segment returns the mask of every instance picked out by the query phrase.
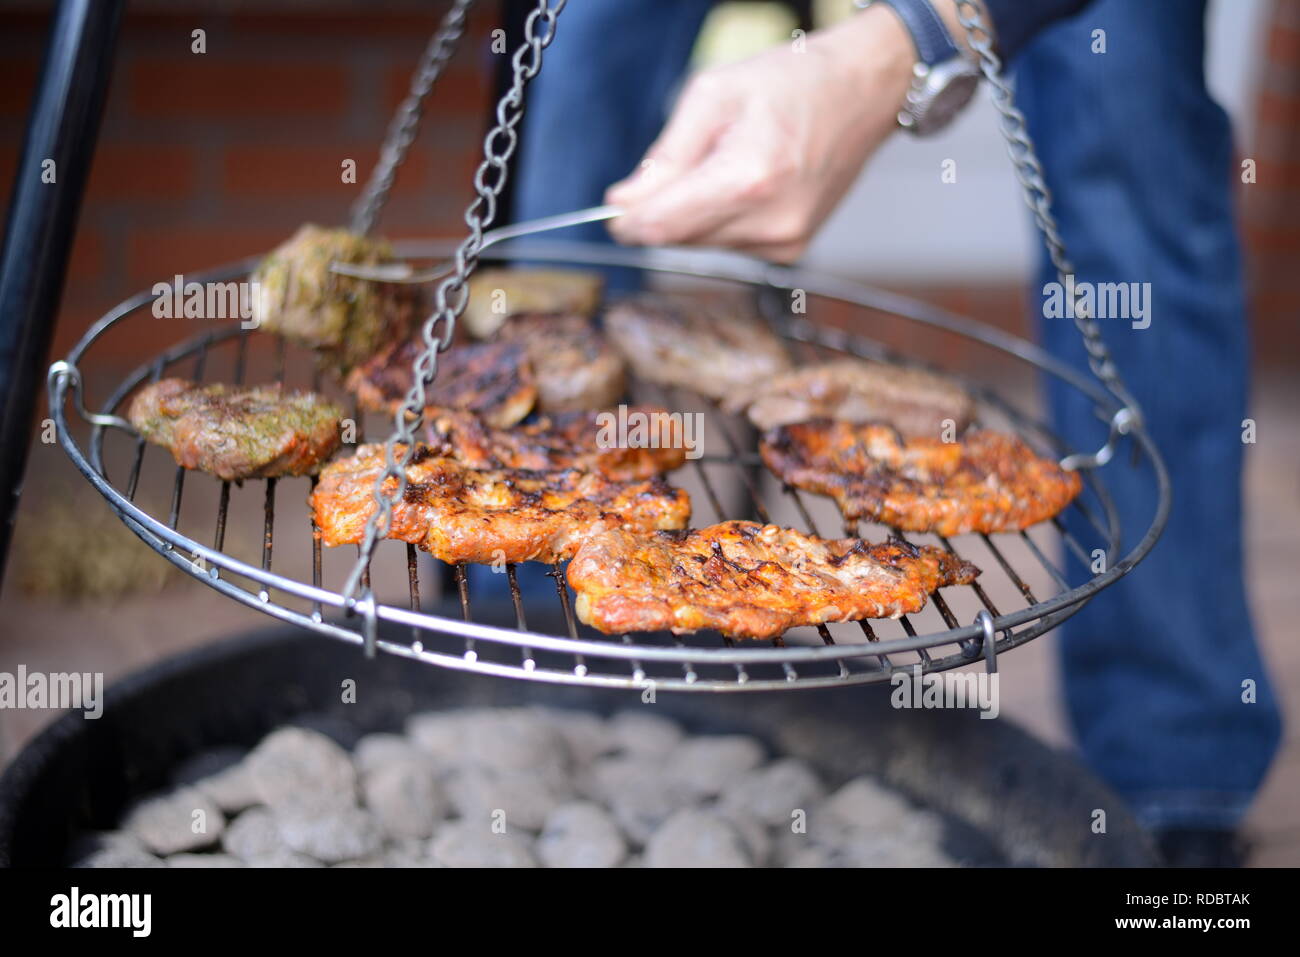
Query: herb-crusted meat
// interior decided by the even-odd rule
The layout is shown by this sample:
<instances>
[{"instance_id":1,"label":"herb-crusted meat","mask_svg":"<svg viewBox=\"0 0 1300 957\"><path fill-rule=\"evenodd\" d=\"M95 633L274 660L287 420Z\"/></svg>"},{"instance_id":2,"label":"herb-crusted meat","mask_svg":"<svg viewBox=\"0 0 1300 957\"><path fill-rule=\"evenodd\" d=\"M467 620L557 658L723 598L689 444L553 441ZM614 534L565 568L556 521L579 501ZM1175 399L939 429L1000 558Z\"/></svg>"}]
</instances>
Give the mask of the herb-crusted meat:
<instances>
[{"instance_id":1,"label":"herb-crusted meat","mask_svg":"<svg viewBox=\"0 0 1300 957\"><path fill-rule=\"evenodd\" d=\"M474 470L455 460L436 456L428 446L417 447L408 467L406 492L394 506L388 537L415 544L448 563L468 562L483 563L538 561L551 563L570 557L587 538L604 531L624 527L643 531L682 528L690 518L689 496L658 478L634 482L613 482L598 474L579 471ZM337 461L325 468L310 499L322 543L329 546L361 543L367 521L375 509L372 489L384 466L384 445L362 445L355 456ZM391 478L385 486L390 495L397 485Z\"/></svg>"},{"instance_id":2,"label":"herb-crusted meat","mask_svg":"<svg viewBox=\"0 0 1300 957\"><path fill-rule=\"evenodd\" d=\"M313 348L324 366L342 375L388 343L404 337L426 313L424 291L418 286L369 282L332 273L329 268L334 260L354 265L377 265L392 259L392 250L384 241L356 235L344 229L330 229L308 224L263 259L251 277L257 291L253 316L260 328Z\"/></svg>"},{"instance_id":3,"label":"herb-crusted meat","mask_svg":"<svg viewBox=\"0 0 1300 957\"><path fill-rule=\"evenodd\" d=\"M178 464L228 480L304 475L314 471L340 444L339 426L342 410L316 393L283 393L280 386L239 387L221 384L197 385L184 379L168 378L146 386L133 399L128 415L133 425L146 440L170 449Z\"/></svg>"},{"instance_id":4,"label":"herb-crusted meat","mask_svg":"<svg viewBox=\"0 0 1300 957\"><path fill-rule=\"evenodd\" d=\"M973 532L990 533L1021 530L1055 515L1072 501L1082 488L1079 475L1037 455L1017 437L989 430L970 431L959 441L947 443L934 439L903 440L890 426L818 420L779 427L765 434L759 450L770 471L790 485L834 498L849 520L867 519L906 531L931 532L949 536Z\"/></svg>"},{"instance_id":5,"label":"herb-crusted meat","mask_svg":"<svg viewBox=\"0 0 1300 957\"><path fill-rule=\"evenodd\" d=\"M827 540L781 527L742 521L732 521L683 533L641 533L619 528L588 538L568 566L567 579L577 594L575 608L580 620L604 632L669 631L680 634L708 628L737 638L775 638L794 626L898 616L919 611L936 588L973 582L980 570L952 554L932 546L915 546L896 540L873 545L856 538Z\"/></svg>"}]
</instances>

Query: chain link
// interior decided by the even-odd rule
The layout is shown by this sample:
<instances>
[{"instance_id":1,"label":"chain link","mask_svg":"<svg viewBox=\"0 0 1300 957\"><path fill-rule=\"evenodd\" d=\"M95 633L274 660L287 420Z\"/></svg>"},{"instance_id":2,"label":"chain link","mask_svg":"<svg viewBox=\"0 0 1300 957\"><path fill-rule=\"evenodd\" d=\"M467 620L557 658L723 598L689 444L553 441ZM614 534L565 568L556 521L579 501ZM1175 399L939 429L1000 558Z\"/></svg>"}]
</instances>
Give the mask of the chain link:
<instances>
[{"instance_id":1,"label":"chain link","mask_svg":"<svg viewBox=\"0 0 1300 957\"><path fill-rule=\"evenodd\" d=\"M1075 270L1068 256L1056 221L1051 211L1051 195L1022 113L1015 107L1012 90L1001 74L1002 62L993 48L993 39L983 19L982 4L977 0L955 0L959 21L966 30L969 45L979 58L981 70L993 90L993 102L1001 117L1000 128L1027 204L1042 235L1051 262L1064 289L1077 289L1073 281ZM1103 340L1099 324L1092 315L1081 290L1077 290L1074 303L1074 322L1082 336L1091 370L1130 413L1129 419L1140 418L1139 406L1124 384Z\"/></svg>"},{"instance_id":2,"label":"chain link","mask_svg":"<svg viewBox=\"0 0 1300 957\"><path fill-rule=\"evenodd\" d=\"M468 12L475 0L455 0L423 53L407 94L390 124L377 163L363 192L353 208L350 228L355 234L366 235L372 230L392 187L396 171L403 162L414 139L423 111L424 101L452 57L463 34Z\"/></svg>"},{"instance_id":3,"label":"chain link","mask_svg":"<svg viewBox=\"0 0 1300 957\"><path fill-rule=\"evenodd\" d=\"M358 558L343 592L351 608L355 608L366 569L378 540L386 535L391 525L393 505L403 496L406 486L406 469L414 452L415 436L423 417L428 387L436 377L438 353L450 346L457 320L468 302L468 277L477 265L485 227L496 217L498 198L506 183L508 163L518 145L517 127L524 113L524 89L541 67L543 51L554 38L557 18L568 0L537 0L536 6L524 21L524 42L512 56L512 84L496 105L495 124L484 137L484 159L476 170L473 180L476 195L464 214L470 232L454 252L455 271L438 286L435 296L435 311L425 322L420 332L424 348L413 364L413 383L394 419L394 429L385 446L385 468L374 484L373 493L377 508L368 520ZM366 599L367 615L373 614L373 599ZM396 483L391 491L383 487L390 479ZM395 450L398 445L404 446L399 460Z\"/></svg>"}]
</instances>

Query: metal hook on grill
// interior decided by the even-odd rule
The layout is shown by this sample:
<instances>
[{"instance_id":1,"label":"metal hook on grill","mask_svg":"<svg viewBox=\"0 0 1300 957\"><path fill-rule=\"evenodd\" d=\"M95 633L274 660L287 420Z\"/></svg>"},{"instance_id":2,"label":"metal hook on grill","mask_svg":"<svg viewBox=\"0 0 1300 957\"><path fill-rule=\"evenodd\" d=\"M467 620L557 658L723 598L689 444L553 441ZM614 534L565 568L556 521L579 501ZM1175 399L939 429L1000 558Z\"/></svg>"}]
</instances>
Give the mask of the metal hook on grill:
<instances>
[{"instance_id":1,"label":"metal hook on grill","mask_svg":"<svg viewBox=\"0 0 1300 957\"><path fill-rule=\"evenodd\" d=\"M1119 438L1129 433L1140 421L1138 413L1132 407L1126 406L1119 409L1110 420L1110 431L1106 442L1096 453L1088 454L1078 453L1072 454L1060 460L1059 464L1061 468L1067 471L1105 466L1113 457Z\"/></svg>"},{"instance_id":2,"label":"metal hook on grill","mask_svg":"<svg viewBox=\"0 0 1300 957\"><path fill-rule=\"evenodd\" d=\"M367 658L376 657L377 647L377 634L378 624L376 604L373 591L369 586L363 590L361 598L350 598L346 600L345 609L348 615L363 615L362 633L364 653Z\"/></svg>"},{"instance_id":3,"label":"metal hook on grill","mask_svg":"<svg viewBox=\"0 0 1300 957\"><path fill-rule=\"evenodd\" d=\"M59 360L51 364L47 374L47 382L52 395L55 381L62 379L72 386L72 393L74 408L78 415L89 424L100 427L114 427L133 435L138 434L134 426L127 420L118 416L91 412L85 408L81 390L82 381L78 367L64 360Z\"/></svg>"},{"instance_id":4,"label":"metal hook on grill","mask_svg":"<svg viewBox=\"0 0 1300 957\"><path fill-rule=\"evenodd\" d=\"M983 652L986 662L986 670L990 675L997 672L996 651L996 637L993 618L987 610L981 610L977 615L974 623L982 628L982 635L959 642L962 656L973 661Z\"/></svg>"},{"instance_id":5,"label":"metal hook on grill","mask_svg":"<svg viewBox=\"0 0 1300 957\"><path fill-rule=\"evenodd\" d=\"M980 625L983 631L982 639L984 648L987 674L997 674L996 641L993 619L988 611L983 609L976 615L976 624Z\"/></svg>"}]
</instances>

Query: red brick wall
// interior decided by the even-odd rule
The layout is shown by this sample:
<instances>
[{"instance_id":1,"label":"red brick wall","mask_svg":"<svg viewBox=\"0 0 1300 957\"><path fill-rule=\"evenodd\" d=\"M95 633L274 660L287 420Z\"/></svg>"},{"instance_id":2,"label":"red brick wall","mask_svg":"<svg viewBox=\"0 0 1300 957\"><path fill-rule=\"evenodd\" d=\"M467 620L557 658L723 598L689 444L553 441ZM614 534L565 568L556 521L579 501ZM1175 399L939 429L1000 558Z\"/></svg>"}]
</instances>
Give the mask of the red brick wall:
<instances>
[{"instance_id":1,"label":"red brick wall","mask_svg":"<svg viewBox=\"0 0 1300 957\"><path fill-rule=\"evenodd\" d=\"M425 0L317 0L309 5L286 2L241 3L236 0L135 0L124 19L102 132L53 346L58 355L107 307L156 281L267 250L306 220L341 223L361 187L340 182L341 161L355 158L361 184L412 67L446 4ZM1241 148L1258 162L1258 184L1242 186L1259 356L1266 361L1295 361L1300 293L1292 282L1300 245L1300 1L1275 0L1258 105L1258 141ZM387 235L457 235L478 153L494 59L487 34L496 26L497 3L481 2L462 49L430 99L430 110L379 228ZM0 184L9 185L49 19L38 3L33 11L0 10ZM1003 282L980 288L937 286L901 289L1020 333L1027 333L1020 285ZM159 346L109 339L104 347L137 352ZM190 53L192 29L206 30L207 53Z\"/></svg>"},{"instance_id":2,"label":"red brick wall","mask_svg":"<svg viewBox=\"0 0 1300 957\"><path fill-rule=\"evenodd\" d=\"M100 138L56 331L55 354L63 352L98 314L127 295L178 272L196 271L263 251L285 238L304 220L342 224L373 163L383 132L445 4L433 2L379 3L237 4L213 2L128 3ZM455 235L467 201L494 67L488 34L496 24L496 3L483 2L454 61L435 89L420 136L400 174L380 227L386 235ZM8 193L48 24L44 11L8 11L0 12L0 179ZM341 163L346 157L357 161L358 184L343 184ZM191 30L206 30L207 53L191 53Z\"/></svg>"},{"instance_id":3,"label":"red brick wall","mask_svg":"<svg viewBox=\"0 0 1300 957\"><path fill-rule=\"evenodd\" d=\"M1257 352L1262 360L1300 364L1300 286L1295 282L1300 261L1300 2L1296 0L1272 0L1256 109L1257 130L1256 141L1246 155L1256 160L1257 182L1242 187L1244 225L1249 251L1249 263Z\"/></svg>"}]
</instances>

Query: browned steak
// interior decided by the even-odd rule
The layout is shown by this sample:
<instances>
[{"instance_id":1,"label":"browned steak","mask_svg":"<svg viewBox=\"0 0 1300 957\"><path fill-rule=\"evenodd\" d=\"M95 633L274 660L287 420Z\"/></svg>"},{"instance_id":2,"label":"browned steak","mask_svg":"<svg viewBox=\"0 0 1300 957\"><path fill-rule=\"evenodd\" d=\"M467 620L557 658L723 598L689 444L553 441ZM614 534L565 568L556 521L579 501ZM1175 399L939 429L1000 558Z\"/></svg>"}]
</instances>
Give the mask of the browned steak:
<instances>
[{"instance_id":1,"label":"browned steak","mask_svg":"<svg viewBox=\"0 0 1300 957\"><path fill-rule=\"evenodd\" d=\"M713 302L683 295L643 294L622 299L610 307L605 317L606 333L638 376L647 381L682 388L710 398L722 400L786 369L790 363L780 340L758 319L736 302Z\"/></svg>"},{"instance_id":2,"label":"browned steak","mask_svg":"<svg viewBox=\"0 0 1300 957\"><path fill-rule=\"evenodd\" d=\"M521 421L533 408L538 392L526 347L520 343L493 343L473 344L457 343L438 355L435 379L427 388L425 409L432 412L448 409L467 411L480 417L491 426L504 429ZM413 384L413 364L425 347L418 336L387 347L349 375L346 386L356 394L362 406L370 410L396 412Z\"/></svg>"},{"instance_id":3,"label":"browned steak","mask_svg":"<svg viewBox=\"0 0 1300 957\"><path fill-rule=\"evenodd\" d=\"M495 335L494 341L524 343L537 381L539 411L556 413L604 409L618 402L625 390L624 362L589 318L575 314L551 313L547 314L523 314L510 317Z\"/></svg>"},{"instance_id":4,"label":"browned steak","mask_svg":"<svg viewBox=\"0 0 1300 957\"><path fill-rule=\"evenodd\" d=\"M488 268L478 270L470 277L468 302L462 317L463 326L473 336L480 339L490 338L512 315L535 313L562 313L590 316L594 314L601 298L603 279L599 273L576 270L554 269L520 269Z\"/></svg>"},{"instance_id":5,"label":"browned steak","mask_svg":"<svg viewBox=\"0 0 1300 957\"><path fill-rule=\"evenodd\" d=\"M662 630L683 633L709 628L737 638L775 638L792 627L909 614L920 610L937 587L973 582L980 570L951 553L933 546L915 546L896 540L873 545L855 538L828 540L773 525L731 521L685 533L644 533L622 527L592 536L580 547L567 569L567 579L577 593L576 610L581 620L607 633Z\"/></svg>"},{"instance_id":6,"label":"browned steak","mask_svg":"<svg viewBox=\"0 0 1300 957\"><path fill-rule=\"evenodd\" d=\"M851 422L887 422L906 436L941 439L949 429L953 438L966 429L974 415L974 405L969 395L956 383L946 377L919 369L868 360L849 358L803 367L755 384L751 392L728 404L734 410L748 405L747 416L761 430L813 419L825 418Z\"/></svg>"},{"instance_id":7,"label":"browned steak","mask_svg":"<svg viewBox=\"0 0 1300 957\"><path fill-rule=\"evenodd\" d=\"M569 558L582 542L601 531L623 527L645 530L682 528L690 518L688 494L657 477L635 482L616 482L597 474L572 469L558 472L535 472L514 469L475 470L453 459L438 457L430 447L417 448L407 469L405 493L393 508L388 537L415 544L448 563L553 562ZM329 546L360 543L369 517L375 512L374 487L385 466L385 446L376 444L360 446L355 456L329 464L310 498L322 543ZM384 486L391 495L397 482L389 479ZM406 448L398 446L394 455L403 456Z\"/></svg>"},{"instance_id":8,"label":"browned steak","mask_svg":"<svg viewBox=\"0 0 1300 957\"><path fill-rule=\"evenodd\" d=\"M891 427L883 425L817 420L778 427L765 434L759 451L770 470L789 485L833 497L848 520L867 519L906 531L929 532L950 536L974 532L991 533L1021 530L1052 517L1068 505L1081 491L1081 476L1037 455L1019 437L989 430L974 430L955 443L931 438L902 439Z\"/></svg>"},{"instance_id":9,"label":"browned steak","mask_svg":"<svg viewBox=\"0 0 1300 957\"><path fill-rule=\"evenodd\" d=\"M684 464L686 453L680 434L674 435L675 440L649 447L627 446L601 440L604 429L601 412L573 412L539 417L536 421L501 430L487 425L472 414L448 410L435 415L426 427L430 447L438 456L452 458L474 469L521 469L533 471L559 471L570 469L595 472L618 482L643 479L674 470ZM651 406L633 406L628 413L648 417L668 414L666 410Z\"/></svg>"}]
</instances>

